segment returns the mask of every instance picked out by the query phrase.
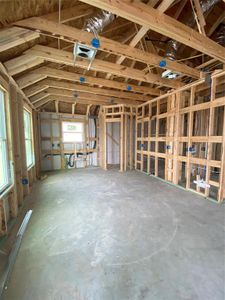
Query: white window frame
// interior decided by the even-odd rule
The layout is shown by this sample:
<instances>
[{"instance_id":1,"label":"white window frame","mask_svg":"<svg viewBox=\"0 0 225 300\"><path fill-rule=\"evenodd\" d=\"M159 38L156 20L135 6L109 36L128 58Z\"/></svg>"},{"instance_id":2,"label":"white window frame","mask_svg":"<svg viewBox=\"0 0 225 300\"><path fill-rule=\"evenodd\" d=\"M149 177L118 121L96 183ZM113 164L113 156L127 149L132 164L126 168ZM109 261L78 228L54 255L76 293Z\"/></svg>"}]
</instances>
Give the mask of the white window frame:
<instances>
[{"instance_id":1,"label":"white window frame","mask_svg":"<svg viewBox=\"0 0 225 300\"><path fill-rule=\"evenodd\" d=\"M35 162L34 150L33 133L33 129L32 114L29 110L24 107L23 118L24 116L24 131L25 147L26 161L26 165L28 170L34 166ZM26 136L26 130L25 119L25 115L29 116L29 120L28 125L29 123L29 136ZM31 151L30 156L32 160L29 164L28 159L27 152L28 150L26 141L30 142L30 147Z\"/></svg>"},{"instance_id":2,"label":"white window frame","mask_svg":"<svg viewBox=\"0 0 225 300\"><path fill-rule=\"evenodd\" d=\"M85 141L85 126L84 122L80 121L71 121L63 120L61 125L62 127L62 137L63 143L84 143ZM81 124L83 129L82 131L64 131L63 126L64 123L69 123L67 124L71 123L72 125L75 124ZM77 133L82 135L82 141L75 141L69 140L71 141L65 140L64 135L64 133Z\"/></svg>"},{"instance_id":3,"label":"white window frame","mask_svg":"<svg viewBox=\"0 0 225 300\"><path fill-rule=\"evenodd\" d=\"M0 86L0 106L1 104L0 111L0 128L0 149L2 149L2 166L0 165L3 172L2 172L5 177L5 181L0 187L0 193L1 197L13 184L12 179L12 170L10 161L9 144L10 143L8 131L9 130L8 125L7 117L8 117L6 108L7 102L6 104L7 93L6 95L6 90Z\"/></svg>"}]
</instances>

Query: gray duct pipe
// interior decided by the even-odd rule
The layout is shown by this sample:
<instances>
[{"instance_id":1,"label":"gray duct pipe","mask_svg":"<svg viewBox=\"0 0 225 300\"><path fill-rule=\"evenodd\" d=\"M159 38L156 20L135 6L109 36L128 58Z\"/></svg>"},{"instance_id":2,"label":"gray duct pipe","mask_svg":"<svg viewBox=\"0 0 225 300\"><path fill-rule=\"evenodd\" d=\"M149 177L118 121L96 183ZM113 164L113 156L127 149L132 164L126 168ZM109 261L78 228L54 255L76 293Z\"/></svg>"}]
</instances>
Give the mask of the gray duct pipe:
<instances>
[{"instance_id":1,"label":"gray duct pipe","mask_svg":"<svg viewBox=\"0 0 225 300\"><path fill-rule=\"evenodd\" d=\"M175 40L169 40L169 41L167 44L167 48L165 53L165 57L171 60L176 60L177 56L177 53L181 44ZM203 14L207 13L212 7L220 1L221 0L203 0L199 2L202 9ZM192 11L192 15L191 16L185 24L186 25L192 28L194 27L195 21L194 13ZM220 39L221 41L221 36Z\"/></svg>"},{"instance_id":2,"label":"gray duct pipe","mask_svg":"<svg viewBox=\"0 0 225 300\"><path fill-rule=\"evenodd\" d=\"M100 47L100 42L98 37L98 33L102 32L105 26L109 24L115 19L115 15L109 12L102 10L101 10L99 14L87 20L83 29L83 30L94 34L95 38L92 39L91 43L92 47L79 43L74 43L73 53L74 57L74 64L77 57L84 58L88 60L89 62L89 66L88 64L87 70L89 70L94 59L98 48Z\"/></svg>"},{"instance_id":3,"label":"gray duct pipe","mask_svg":"<svg viewBox=\"0 0 225 300\"><path fill-rule=\"evenodd\" d=\"M216 38L216 42L221 45L225 47L225 24L221 24L221 25L218 32L217 31Z\"/></svg>"},{"instance_id":4,"label":"gray duct pipe","mask_svg":"<svg viewBox=\"0 0 225 300\"><path fill-rule=\"evenodd\" d=\"M102 32L104 28L108 25L115 19L115 15L110 12L109 12L102 10L98 15L87 20L84 29L86 31L91 32L96 36L101 32Z\"/></svg>"}]
</instances>

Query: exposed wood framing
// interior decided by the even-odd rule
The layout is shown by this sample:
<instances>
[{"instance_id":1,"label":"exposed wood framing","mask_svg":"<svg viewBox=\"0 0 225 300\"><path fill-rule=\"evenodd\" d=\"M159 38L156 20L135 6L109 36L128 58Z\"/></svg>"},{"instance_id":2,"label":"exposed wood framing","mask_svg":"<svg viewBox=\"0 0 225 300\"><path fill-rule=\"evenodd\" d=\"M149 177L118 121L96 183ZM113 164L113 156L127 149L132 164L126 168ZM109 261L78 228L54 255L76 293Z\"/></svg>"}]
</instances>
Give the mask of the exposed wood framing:
<instances>
[{"instance_id":1,"label":"exposed wood framing","mask_svg":"<svg viewBox=\"0 0 225 300\"><path fill-rule=\"evenodd\" d=\"M147 96L140 95L128 92L121 92L119 91L106 89L102 88L90 87L84 84L79 84L63 82L55 81L56 80L45 79L40 82L40 83L33 85L30 87L24 90L25 94L29 97L38 93L44 90L49 87L50 87L63 90L70 90L74 92L87 92L93 94L105 95L106 96L120 98L130 99L136 101L142 101L140 102L146 101L151 99L151 97Z\"/></svg>"},{"instance_id":2,"label":"exposed wood framing","mask_svg":"<svg viewBox=\"0 0 225 300\"><path fill-rule=\"evenodd\" d=\"M5 51L11 48L15 47L32 40L39 38L39 33L24 29L20 28L13 27L11 28L4 29L0 31L0 52Z\"/></svg>"},{"instance_id":3,"label":"exposed wood framing","mask_svg":"<svg viewBox=\"0 0 225 300\"><path fill-rule=\"evenodd\" d=\"M75 158L74 159L75 164L74 167L79 169L79 163L82 162L84 167L86 167L92 164L91 160L87 157L98 151L97 150L97 145L95 150L90 147L90 141L98 140L87 130L89 123L89 118L85 115L71 115L50 113L46 116L43 117L40 112L39 116L40 122L40 126L46 126L48 129L48 133L39 137L42 142L50 141L50 148L41 147L41 159L43 162L50 159L51 163L51 170L55 169L54 168L54 162L53 157L57 155L60 156L61 164L61 169L69 168L68 167L66 155L74 154ZM65 122L79 122L83 123L84 127L84 141L75 143L64 142L62 134L62 123ZM59 129L57 134L53 135L53 126L57 126ZM83 153L82 158L79 158L79 154L78 156L76 152ZM69 144L71 147L70 151L65 145ZM88 104L87 109L88 114L90 107ZM88 145L86 144L88 140ZM60 146L59 144L60 139Z\"/></svg>"},{"instance_id":4,"label":"exposed wood framing","mask_svg":"<svg viewBox=\"0 0 225 300\"><path fill-rule=\"evenodd\" d=\"M175 71L192 77L199 78L200 74L198 70L194 69L182 64L168 60L156 54L145 52L128 45L123 44L103 37L101 37L100 50L106 51L118 55L122 55L128 58L143 62L149 65L153 65L159 67L159 64L162 59L167 62L166 68L168 68ZM21 26L26 28L33 29L53 34L54 32L54 37L58 37L72 42L79 41L86 44L90 45L90 43L93 38L93 34L65 25L54 22L48 21L42 18L32 18L23 20L16 23L17 26Z\"/></svg>"},{"instance_id":5,"label":"exposed wood framing","mask_svg":"<svg viewBox=\"0 0 225 300\"><path fill-rule=\"evenodd\" d=\"M136 113L136 109L134 106L124 105L115 105L111 106L104 106L102 110L100 115L101 125L102 130L100 133L100 142L99 142L101 157L102 155L102 161L101 159L100 164L106 171L108 167L107 154L107 150L111 151L107 148L107 137L113 140L113 142L119 145L120 161L119 169L121 172L126 171L128 167L131 169L133 168L133 156L132 152L133 146L133 137L134 127L133 129L134 124L133 119ZM120 131L120 136L119 143L113 139L110 135L107 130L107 123L119 123Z\"/></svg>"},{"instance_id":6,"label":"exposed wood framing","mask_svg":"<svg viewBox=\"0 0 225 300\"><path fill-rule=\"evenodd\" d=\"M115 75L127 78L131 78L135 80L139 80L145 82L152 83L163 86L167 86L171 88L177 88L184 84L178 81L169 81L171 80L161 78L159 75L151 74L145 74L145 72L140 70L122 66L113 63L95 59L89 69L105 73L109 72ZM65 64L67 65L81 67L79 68L87 69L88 65L88 61L79 61L77 59L74 63L74 58L72 54L68 52L44 46L37 45L27 51L27 54L41 60L36 65L40 64L42 60L45 60L61 64ZM29 68L28 64L25 68ZM8 61L8 66L11 65ZM13 71L14 75L15 73L14 69ZM23 70L25 67L23 65Z\"/></svg>"},{"instance_id":7,"label":"exposed wood framing","mask_svg":"<svg viewBox=\"0 0 225 300\"><path fill-rule=\"evenodd\" d=\"M38 16L38 10L34 13L35 17L21 20L23 14L3 20L2 25L9 24L0 30L0 43L1 61L5 62L0 64L0 82L5 98L8 158L13 167L12 175L14 179L0 195L0 236L8 233L8 217L13 218L17 217L27 195L31 192L33 183L41 177L41 164L48 160L51 170L55 169L55 156L60 156L61 169L66 169L72 153L76 168L82 162L84 168L93 165L93 157L104 170L108 169L115 156L118 169L122 172L133 168L175 184L221 203L225 198L225 99L224 95L225 75L225 64L224 47L213 41L217 35L220 24L224 21L225 11L218 12L224 4L220 2L211 10L204 15L199 0L190 0L197 25L193 29L185 25L184 7L191 8L187 0L152 0L146 1L132 0L82 0L72 7L65 2L62 6L60 0L57 10L50 13L45 9L42 16ZM75 60L72 52L73 44L78 41L89 46L95 35L82 29L87 17L98 12L95 7L113 12L118 18L99 34L100 46L89 70L89 61L80 58ZM62 124L64 120L68 122L82 122L84 126L84 140L80 143L73 143L69 151L63 139ZM32 114L33 151L35 156L35 163L28 168L26 160L26 147L24 125L24 107ZM167 60L164 55L168 38L183 44L179 50L180 55L183 49L186 57L176 61ZM161 77L162 69L171 70L182 75L178 80L170 80ZM49 136L41 136L43 124L49 127ZM148 40L143 39L150 30L155 31ZM211 78L210 84L205 76L209 71ZM45 3L48 8L54 9L54 4ZM58 134L54 137L55 125L59 128ZM188 47L195 49L188 56ZM111 145L117 152L112 155ZM96 131L94 130L93 119L95 119ZM165 65L159 69L163 59ZM48 149L44 148L46 144L50 145ZM12 20L20 20L12 24ZM185 86L184 82L191 82ZM221 69L213 72L217 68Z\"/></svg>"},{"instance_id":8,"label":"exposed wood framing","mask_svg":"<svg viewBox=\"0 0 225 300\"><path fill-rule=\"evenodd\" d=\"M16 82L12 77L12 76L9 75L6 69L3 65L4 64L0 63L0 71L6 76L8 81L12 83L16 88L18 93L22 95L23 99L29 104L27 105L30 105L33 109L34 107L28 98L21 89Z\"/></svg>"},{"instance_id":9,"label":"exposed wood framing","mask_svg":"<svg viewBox=\"0 0 225 300\"><path fill-rule=\"evenodd\" d=\"M224 125L225 105L225 97L219 85L224 84L225 76L224 71L215 73L212 77L211 94L209 85L206 90L206 88L202 80L170 93L138 106L136 130L136 154L135 163L136 169L147 172L171 182L185 187L207 197L213 198L220 202L225 198L224 189L224 143L225 129ZM203 180L203 188L193 182L199 180ZM214 114L217 114L217 118L223 123L223 127L217 121ZM146 131L147 126L144 124L148 124L149 131Z\"/></svg>"},{"instance_id":10,"label":"exposed wood framing","mask_svg":"<svg viewBox=\"0 0 225 300\"><path fill-rule=\"evenodd\" d=\"M97 101L101 102L102 101L106 103L112 103L110 102L117 103L124 103L136 105L140 102L134 100L119 98L108 97L103 95L98 95L83 91L83 92L80 91L79 93L69 90L65 90L56 88L52 88L50 87L45 91L35 95L35 96L30 97L32 104L36 103L50 95L56 95L64 97L70 97L74 99L89 99L89 101Z\"/></svg>"},{"instance_id":11,"label":"exposed wood framing","mask_svg":"<svg viewBox=\"0 0 225 300\"><path fill-rule=\"evenodd\" d=\"M205 36L206 36L205 29L206 28L204 28L206 24L204 16L202 11L201 6L199 2L199 0L191 0L191 4L193 9L193 11L196 21L199 32Z\"/></svg>"},{"instance_id":12,"label":"exposed wood framing","mask_svg":"<svg viewBox=\"0 0 225 300\"><path fill-rule=\"evenodd\" d=\"M104 0L82 0L82 2L88 3L102 9L105 9L134 22L147 27L152 30L162 34L178 41L201 52L219 60L225 63L224 52L224 48L216 43L210 39L196 32L192 29L178 21L164 14L160 14L157 10L144 4L137 0L132 1L132 6L129 1L113 0L102 1Z\"/></svg>"},{"instance_id":13,"label":"exposed wood framing","mask_svg":"<svg viewBox=\"0 0 225 300\"><path fill-rule=\"evenodd\" d=\"M77 4L79 5L65 9L62 9L60 12L60 21L61 23L65 23L83 17L90 15L92 12L93 14L94 8L92 7L88 7L82 3ZM59 18L59 11L51 13L42 16L48 20L58 22Z\"/></svg>"},{"instance_id":14,"label":"exposed wood framing","mask_svg":"<svg viewBox=\"0 0 225 300\"><path fill-rule=\"evenodd\" d=\"M8 233L6 209L5 208L8 201L10 218L14 218L18 215L20 207L24 203L24 198L31 190L31 186L36 177L35 175L36 171L36 166L34 165L28 170L26 165L25 148L25 142L23 138L24 134L23 111L24 107L31 109L27 104L28 102L26 96L20 90L15 82L7 73L3 66L1 64L0 73L0 85L5 89L6 105L6 120L8 144L8 156L14 167L13 170L12 175L14 179L11 185L0 196L0 234L3 235ZM23 184L22 179L27 179L29 184ZM36 160L38 161L38 156L36 156ZM35 133L33 138L36 138Z\"/></svg>"},{"instance_id":15,"label":"exposed wood framing","mask_svg":"<svg viewBox=\"0 0 225 300\"><path fill-rule=\"evenodd\" d=\"M175 3L175 0L163 0L159 6L157 8L158 11L162 13L163 13L171 6L174 1Z\"/></svg>"},{"instance_id":16,"label":"exposed wood framing","mask_svg":"<svg viewBox=\"0 0 225 300\"><path fill-rule=\"evenodd\" d=\"M19 85L22 89L35 83L47 77L66 80L74 82L80 82L81 74L74 73L46 67L42 67L30 72L26 75L18 78L17 81ZM104 86L104 87L122 90L127 91L127 84L120 82L98 78L90 76L85 75L85 84L96 85L100 87ZM158 96L161 92L157 89L141 86L133 85L129 84L133 92L153 95Z\"/></svg>"},{"instance_id":17,"label":"exposed wood framing","mask_svg":"<svg viewBox=\"0 0 225 300\"><path fill-rule=\"evenodd\" d=\"M9 75L13 76L17 74L27 70L28 69L43 63L44 61L44 59L30 55L21 55L21 56L14 58L4 63L4 65L6 68L9 74Z\"/></svg>"}]
</instances>

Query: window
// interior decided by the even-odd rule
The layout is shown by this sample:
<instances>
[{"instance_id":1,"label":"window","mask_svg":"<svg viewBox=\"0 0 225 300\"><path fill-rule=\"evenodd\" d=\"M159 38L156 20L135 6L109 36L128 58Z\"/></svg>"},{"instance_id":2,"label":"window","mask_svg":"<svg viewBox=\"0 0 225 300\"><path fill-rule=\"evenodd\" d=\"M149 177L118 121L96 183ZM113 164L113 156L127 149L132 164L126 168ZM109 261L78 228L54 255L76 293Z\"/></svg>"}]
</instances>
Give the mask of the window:
<instances>
[{"instance_id":1,"label":"window","mask_svg":"<svg viewBox=\"0 0 225 300\"><path fill-rule=\"evenodd\" d=\"M62 124L63 138L63 142L83 142L84 140L84 124L80 122L63 122Z\"/></svg>"},{"instance_id":2,"label":"window","mask_svg":"<svg viewBox=\"0 0 225 300\"><path fill-rule=\"evenodd\" d=\"M32 128L31 113L24 109L24 126L25 140L26 158L27 168L29 168L32 164L33 166L34 160L33 147L32 130Z\"/></svg>"},{"instance_id":3,"label":"window","mask_svg":"<svg viewBox=\"0 0 225 300\"><path fill-rule=\"evenodd\" d=\"M2 193L11 183L10 164L8 154L8 146L7 129L6 121L5 100L5 95L4 91L0 88L0 193Z\"/></svg>"}]
</instances>

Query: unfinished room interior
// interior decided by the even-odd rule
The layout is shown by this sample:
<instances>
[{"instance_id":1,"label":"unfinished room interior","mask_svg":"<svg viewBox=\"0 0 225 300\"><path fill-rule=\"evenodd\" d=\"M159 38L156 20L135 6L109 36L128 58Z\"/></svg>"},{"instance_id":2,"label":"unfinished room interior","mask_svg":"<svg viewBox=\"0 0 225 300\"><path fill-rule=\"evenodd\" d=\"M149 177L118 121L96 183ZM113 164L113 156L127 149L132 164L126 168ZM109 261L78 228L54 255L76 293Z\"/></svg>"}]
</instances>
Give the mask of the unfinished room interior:
<instances>
[{"instance_id":1,"label":"unfinished room interior","mask_svg":"<svg viewBox=\"0 0 225 300\"><path fill-rule=\"evenodd\" d=\"M2 0L0 6L0 299L11 300L225 300L225 64L225 0L19 0Z\"/></svg>"}]
</instances>

